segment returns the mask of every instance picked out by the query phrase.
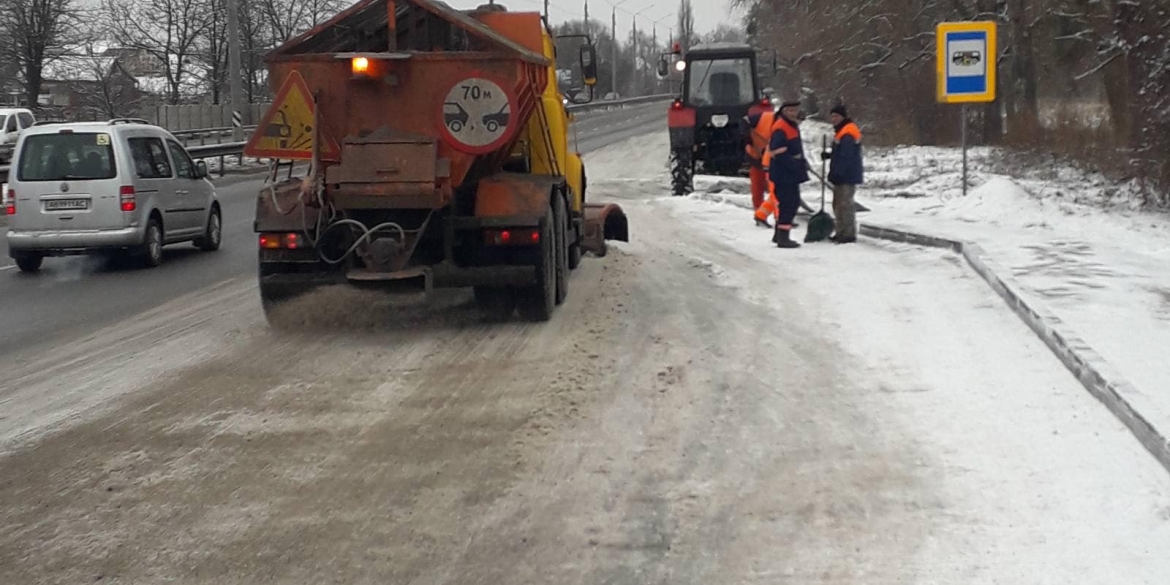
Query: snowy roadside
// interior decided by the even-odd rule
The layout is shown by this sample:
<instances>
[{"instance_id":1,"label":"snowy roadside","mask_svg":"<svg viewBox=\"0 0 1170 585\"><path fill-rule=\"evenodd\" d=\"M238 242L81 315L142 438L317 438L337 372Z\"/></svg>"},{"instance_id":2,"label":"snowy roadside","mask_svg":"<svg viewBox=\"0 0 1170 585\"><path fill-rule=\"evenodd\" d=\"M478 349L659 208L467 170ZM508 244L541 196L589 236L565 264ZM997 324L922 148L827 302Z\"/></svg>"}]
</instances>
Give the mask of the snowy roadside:
<instances>
[{"instance_id":1,"label":"snowy roadside","mask_svg":"<svg viewBox=\"0 0 1170 585\"><path fill-rule=\"evenodd\" d=\"M874 476L831 479L833 487L816 488L841 535L826 543L811 529L795 537L826 557L850 558L835 578L877 583L1165 583L1170 566L1157 551L1166 537L1166 475L1117 420L1090 395L960 258L946 251L871 240L846 248L824 243L781 252L768 242L771 233L751 224L743 181L701 177L694 197L674 198L666 194L665 136L649 135L589 158L586 165L600 178L591 182L594 198L620 201L640 228L626 250L639 257L681 256L728 292L715 297L726 321L766 352L746 369L773 387L782 412L794 413L810 427L791 426L784 441L773 446L749 433L753 446L783 450L802 445L816 453L819 463L804 469L794 483L779 482L773 489L817 511L798 491L862 460L873 464ZM841 391L801 386L802 368L769 377L768 366L796 353L807 370L818 370L828 352L826 343L849 356L828 366ZM897 556L883 547L907 540L891 523L921 527L927 536L902 574L895 576L886 560ZM920 451L912 457L917 483L930 493L908 495L913 489L889 483L894 457L907 439ZM885 455L870 459L858 452L844 457L831 454L832 445L850 442L841 436L859 430L867 437L849 448L860 450L877 445ZM817 581L820 555L808 554L799 572L768 575ZM807 392L815 396L814 403L841 410L832 420L816 420L816 409L792 401ZM835 428L829 444L808 444L807 428ZM864 510L865 529L850 530L845 509ZM770 525L741 542L768 542L781 525ZM855 548L841 540L875 532L885 535ZM746 317L733 311L741 298L756 308ZM880 494L883 503L871 504L861 494ZM819 191L811 188L803 195L813 206ZM739 513L745 527L753 526L750 514ZM820 526L818 519L806 518L804 526ZM757 506L755 517L773 517ZM851 406L865 415L848 416Z\"/></svg>"},{"instance_id":2,"label":"snowy roadside","mask_svg":"<svg viewBox=\"0 0 1170 585\"><path fill-rule=\"evenodd\" d=\"M961 153L956 148L906 147L867 149L866 181L857 198L872 211L858 215L862 223L976 243L1030 294L1056 315L1140 391L1139 395L1126 397L1140 413L1164 433L1170 433L1170 366L1166 362L1170 339L1170 215L1137 210L1134 186L1113 183L1099 175L1056 164L1024 170L1011 177L993 172L990 149L978 148L971 151L969 194L961 194ZM750 207L745 180L698 177L696 198ZM805 123L806 150L818 168L821 136L832 131L826 124ZM814 182L805 186L804 200L817 208L821 186Z\"/></svg>"},{"instance_id":3,"label":"snowy roadside","mask_svg":"<svg viewBox=\"0 0 1170 585\"><path fill-rule=\"evenodd\" d=\"M1170 216L1135 210L1130 186L1111 184L1100 176L1056 165L1010 177L990 172L984 162L989 152L976 151L968 196L961 195L960 155L956 149L913 147L871 150L867 170L869 183L861 195L873 210L863 220L875 224L977 243L991 258L1009 270L1016 281L1084 339L1099 354L1142 392L1129 398L1137 409L1164 433L1170 431L1170 367L1166 361L1170 340Z\"/></svg>"}]
</instances>

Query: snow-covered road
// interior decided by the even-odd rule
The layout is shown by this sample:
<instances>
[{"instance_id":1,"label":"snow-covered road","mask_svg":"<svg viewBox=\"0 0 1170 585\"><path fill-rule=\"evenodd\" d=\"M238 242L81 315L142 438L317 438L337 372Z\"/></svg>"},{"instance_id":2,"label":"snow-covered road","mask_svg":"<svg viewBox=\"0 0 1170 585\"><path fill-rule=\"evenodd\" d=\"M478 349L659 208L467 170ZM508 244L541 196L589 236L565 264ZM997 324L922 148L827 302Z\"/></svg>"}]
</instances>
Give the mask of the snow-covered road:
<instances>
[{"instance_id":1,"label":"snow-covered road","mask_svg":"<svg viewBox=\"0 0 1170 585\"><path fill-rule=\"evenodd\" d=\"M115 341L99 360L70 345L37 382L46 394L77 386L79 372L107 397L100 408L83 401L27 401L45 410L67 407L71 415L16 418L23 430L6 429L0 479L0 583L549 583L1166 584L1170 570L1170 477L958 259L940 251L868 242L854 246L810 245L795 251L776 250L743 209L698 198L666 198L664 137L661 131L590 155L590 200L616 200L627 208L634 240L603 259L589 258L572 277L570 298L549 324L485 323L464 293L444 294L407 312L395 301L354 291L299 300L320 316L304 334L276 335L266 331L251 281L222 283L182 316L187 326L163 341L197 348L182 359L149 353L148 363L127 369L128 356L150 344L148 315L101 334Z\"/></svg>"}]
</instances>

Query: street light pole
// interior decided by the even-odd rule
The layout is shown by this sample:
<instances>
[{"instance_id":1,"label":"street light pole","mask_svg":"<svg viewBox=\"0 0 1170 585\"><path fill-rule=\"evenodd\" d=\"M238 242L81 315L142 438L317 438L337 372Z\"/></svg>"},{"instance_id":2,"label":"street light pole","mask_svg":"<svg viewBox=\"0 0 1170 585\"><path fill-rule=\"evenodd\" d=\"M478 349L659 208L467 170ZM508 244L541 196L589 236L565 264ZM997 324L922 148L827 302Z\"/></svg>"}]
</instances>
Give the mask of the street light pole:
<instances>
[{"instance_id":1,"label":"street light pole","mask_svg":"<svg viewBox=\"0 0 1170 585\"><path fill-rule=\"evenodd\" d=\"M606 1L612 6L611 15L612 38L611 41L611 92L616 94L617 86L617 48L618 42L616 34L616 13L617 7L630 0L620 0L616 3Z\"/></svg>"},{"instance_id":2,"label":"street light pole","mask_svg":"<svg viewBox=\"0 0 1170 585\"><path fill-rule=\"evenodd\" d=\"M241 53L239 27L238 0L226 0L227 16L229 64L229 81L232 118L232 131L233 141L238 142L243 140L243 119L241 111L243 104L241 77Z\"/></svg>"},{"instance_id":3,"label":"street light pole","mask_svg":"<svg viewBox=\"0 0 1170 585\"><path fill-rule=\"evenodd\" d=\"M639 15L653 7L652 4L644 8L633 14L632 19L633 47L634 51L633 60L633 69L630 84L630 97L633 97L637 92L637 87L641 72L641 68L638 61L640 57L639 46L639 40L637 32L637 27L636 20Z\"/></svg>"}]
</instances>

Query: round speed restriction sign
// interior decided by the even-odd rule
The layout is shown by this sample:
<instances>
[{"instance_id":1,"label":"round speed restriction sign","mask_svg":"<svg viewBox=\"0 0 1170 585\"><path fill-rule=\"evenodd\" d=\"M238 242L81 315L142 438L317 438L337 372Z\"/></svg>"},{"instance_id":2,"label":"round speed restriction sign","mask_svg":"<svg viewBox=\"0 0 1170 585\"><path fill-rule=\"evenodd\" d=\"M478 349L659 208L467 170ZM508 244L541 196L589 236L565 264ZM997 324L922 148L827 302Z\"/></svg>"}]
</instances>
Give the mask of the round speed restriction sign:
<instances>
[{"instance_id":1,"label":"round speed restriction sign","mask_svg":"<svg viewBox=\"0 0 1170 585\"><path fill-rule=\"evenodd\" d=\"M442 104L440 121L444 134L452 146L464 152L479 154L497 149L512 137L519 121L513 119L513 97L497 83L482 77L470 77L457 82L447 93Z\"/></svg>"}]
</instances>

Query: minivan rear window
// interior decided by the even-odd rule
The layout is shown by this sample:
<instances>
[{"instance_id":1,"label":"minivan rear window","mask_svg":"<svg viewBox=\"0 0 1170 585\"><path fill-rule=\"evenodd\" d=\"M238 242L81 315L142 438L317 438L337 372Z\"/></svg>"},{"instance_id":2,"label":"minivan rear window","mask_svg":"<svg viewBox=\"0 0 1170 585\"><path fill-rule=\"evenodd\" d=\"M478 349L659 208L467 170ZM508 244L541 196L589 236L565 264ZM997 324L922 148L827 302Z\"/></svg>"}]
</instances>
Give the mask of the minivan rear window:
<instances>
[{"instance_id":1,"label":"minivan rear window","mask_svg":"<svg viewBox=\"0 0 1170 585\"><path fill-rule=\"evenodd\" d=\"M109 179L116 176L116 170L111 135L104 133L65 133L61 134L40 134L26 137L21 150L18 176L21 181L45 181Z\"/></svg>"}]
</instances>

